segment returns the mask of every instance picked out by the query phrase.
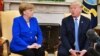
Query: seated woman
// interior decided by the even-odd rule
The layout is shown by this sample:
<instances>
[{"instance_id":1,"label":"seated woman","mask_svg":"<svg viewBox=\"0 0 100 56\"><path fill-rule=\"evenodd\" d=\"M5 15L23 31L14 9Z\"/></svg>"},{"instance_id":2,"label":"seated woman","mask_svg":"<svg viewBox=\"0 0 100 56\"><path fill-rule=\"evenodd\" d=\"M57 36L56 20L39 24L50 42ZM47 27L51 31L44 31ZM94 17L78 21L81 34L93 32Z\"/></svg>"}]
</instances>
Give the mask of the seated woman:
<instances>
[{"instance_id":1,"label":"seated woman","mask_svg":"<svg viewBox=\"0 0 100 56\"><path fill-rule=\"evenodd\" d=\"M44 48L42 46L42 41L43 39L41 30L39 26L36 18L31 16L33 16L34 5L27 3L22 3L21 5L20 3L19 10L21 16L15 17L13 21L12 32L12 38L13 36L11 43L10 44L10 48L11 52L23 55L24 56L44 56Z\"/></svg>"}]
</instances>

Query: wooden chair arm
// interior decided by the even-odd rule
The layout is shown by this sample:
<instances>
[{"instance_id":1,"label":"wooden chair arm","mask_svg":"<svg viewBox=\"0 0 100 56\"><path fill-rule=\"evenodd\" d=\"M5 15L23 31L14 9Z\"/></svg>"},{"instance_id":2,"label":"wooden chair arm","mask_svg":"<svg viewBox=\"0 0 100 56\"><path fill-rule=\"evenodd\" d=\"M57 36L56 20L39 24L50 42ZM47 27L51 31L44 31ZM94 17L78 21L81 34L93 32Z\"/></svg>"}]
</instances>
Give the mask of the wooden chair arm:
<instances>
[{"instance_id":1,"label":"wooden chair arm","mask_svg":"<svg viewBox=\"0 0 100 56\"><path fill-rule=\"evenodd\" d=\"M7 55L10 55L11 54L9 44L9 40L3 37L1 37L1 41L2 47L5 43L6 44L7 50Z\"/></svg>"}]
</instances>

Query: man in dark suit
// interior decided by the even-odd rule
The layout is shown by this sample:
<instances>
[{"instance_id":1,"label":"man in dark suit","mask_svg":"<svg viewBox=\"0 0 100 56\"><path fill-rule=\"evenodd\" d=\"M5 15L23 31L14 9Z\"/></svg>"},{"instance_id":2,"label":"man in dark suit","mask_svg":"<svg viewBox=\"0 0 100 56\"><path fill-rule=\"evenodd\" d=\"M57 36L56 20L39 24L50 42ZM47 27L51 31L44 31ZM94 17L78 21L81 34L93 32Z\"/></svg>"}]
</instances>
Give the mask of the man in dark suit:
<instances>
[{"instance_id":1,"label":"man in dark suit","mask_svg":"<svg viewBox=\"0 0 100 56\"><path fill-rule=\"evenodd\" d=\"M87 36L86 38L86 33L89 28L90 30L90 20L87 18L81 15L82 7L81 3L77 1L75 1L71 3L70 8L71 15L67 17L66 17L62 20L61 31L61 44L58 49L58 56L71 56L69 55L74 56L78 56L76 55L80 56L84 56L86 54L88 46L89 46Z\"/></svg>"}]
</instances>

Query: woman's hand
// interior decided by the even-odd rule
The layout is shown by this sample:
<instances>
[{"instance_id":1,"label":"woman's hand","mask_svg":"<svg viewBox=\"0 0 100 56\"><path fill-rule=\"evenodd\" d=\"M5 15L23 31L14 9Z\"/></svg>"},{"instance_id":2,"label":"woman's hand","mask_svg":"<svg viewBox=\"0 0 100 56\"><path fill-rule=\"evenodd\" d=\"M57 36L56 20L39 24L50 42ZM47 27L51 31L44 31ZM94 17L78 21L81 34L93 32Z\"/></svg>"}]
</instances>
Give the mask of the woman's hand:
<instances>
[{"instance_id":1,"label":"woman's hand","mask_svg":"<svg viewBox=\"0 0 100 56\"><path fill-rule=\"evenodd\" d=\"M30 45L27 46L28 49L32 49L33 47Z\"/></svg>"},{"instance_id":2,"label":"woman's hand","mask_svg":"<svg viewBox=\"0 0 100 56\"><path fill-rule=\"evenodd\" d=\"M38 49L42 46L36 43L33 44L28 46L27 48L32 49L33 48Z\"/></svg>"},{"instance_id":3,"label":"woman's hand","mask_svg":"<svg viewBox=\"0 0 100 56\"><path fill-rule=\"evenodd\" d=\"M35 43L31 45L33 46L33 48L39 49L41 46L39 44Z\"/></svg>"}]
</instances>

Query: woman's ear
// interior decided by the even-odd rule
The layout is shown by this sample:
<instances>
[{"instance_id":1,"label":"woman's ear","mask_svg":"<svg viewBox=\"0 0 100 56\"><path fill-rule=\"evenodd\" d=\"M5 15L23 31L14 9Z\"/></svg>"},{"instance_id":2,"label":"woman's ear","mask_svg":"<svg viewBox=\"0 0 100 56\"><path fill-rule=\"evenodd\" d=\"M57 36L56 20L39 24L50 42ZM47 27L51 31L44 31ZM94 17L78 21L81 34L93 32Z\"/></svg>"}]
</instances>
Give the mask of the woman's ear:
<instances>
[{"instance_id":1,"label":"woman's ear","mask_svg":"<svg viewBox=\"0 0 100 56\"><path fill-rule=\"evenodd\" d=\"M23 11L23 15L27 14L25 13L27 12Z\"/></svg>"}]
</instances>

